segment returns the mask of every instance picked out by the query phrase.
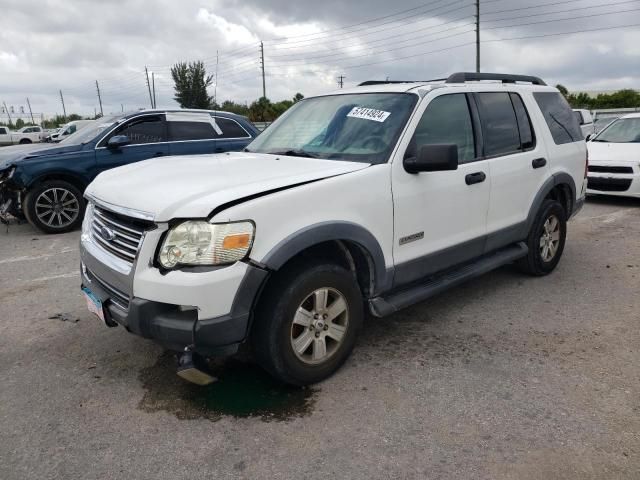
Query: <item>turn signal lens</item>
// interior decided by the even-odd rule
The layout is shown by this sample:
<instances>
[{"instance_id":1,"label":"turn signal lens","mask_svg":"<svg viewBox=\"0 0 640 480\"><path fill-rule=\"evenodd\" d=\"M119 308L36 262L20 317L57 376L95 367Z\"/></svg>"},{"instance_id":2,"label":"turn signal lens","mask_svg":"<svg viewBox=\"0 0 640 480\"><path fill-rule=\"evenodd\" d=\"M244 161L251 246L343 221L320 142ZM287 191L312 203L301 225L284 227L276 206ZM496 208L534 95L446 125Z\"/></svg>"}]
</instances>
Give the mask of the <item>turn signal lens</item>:
<instances>
[{"instance_id":1,"label":"turn signal lens","mask_svg":"<svg viewBox=\"0 0 640 480\"><path fill-rule=\"evenodd\" d=\"M235 249L242 249L247 248L250 244L251 238L250 234L246 233L244 234L230 235L225 237L222 244L222 248L230 250Z\"/></svg>"}]
</instances>

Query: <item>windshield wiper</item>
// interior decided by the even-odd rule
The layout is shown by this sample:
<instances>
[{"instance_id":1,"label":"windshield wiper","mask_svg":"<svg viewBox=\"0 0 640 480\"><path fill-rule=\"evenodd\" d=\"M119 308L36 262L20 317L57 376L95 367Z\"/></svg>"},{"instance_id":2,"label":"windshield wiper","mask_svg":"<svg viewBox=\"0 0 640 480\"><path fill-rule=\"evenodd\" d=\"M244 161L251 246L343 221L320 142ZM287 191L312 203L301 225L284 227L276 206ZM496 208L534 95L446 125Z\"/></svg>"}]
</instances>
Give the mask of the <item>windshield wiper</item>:
<instances>
[{"instance_id":1,"label":"windshield wiper","mask_svg":"<svg viewBox=\"0 0 640 480\"><path fill-rule=\"evenodd\" d=\"M289 149L291 150L280 151L268 152L271 154L277 155L294 156L310 158L318 158L317 156L304 150L300 149Z\"/></svg>"}]
</instances>

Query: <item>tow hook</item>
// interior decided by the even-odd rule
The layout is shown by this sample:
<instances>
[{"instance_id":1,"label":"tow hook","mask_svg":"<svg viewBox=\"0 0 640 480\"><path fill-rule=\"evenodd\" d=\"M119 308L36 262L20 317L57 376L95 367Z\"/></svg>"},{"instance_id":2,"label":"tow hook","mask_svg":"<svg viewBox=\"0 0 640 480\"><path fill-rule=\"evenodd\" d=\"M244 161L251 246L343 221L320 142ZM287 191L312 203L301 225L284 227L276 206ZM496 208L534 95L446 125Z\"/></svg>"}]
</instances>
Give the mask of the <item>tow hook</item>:
<instances>
[{"instance_id":1,"label":"tow hook","mask_svg":"<svg viewBox=\"0 0 640 480\"><path fill-rule=\"evenodd\" d=\"M184 351L178 354L178 362L177 375L188 381L198 385L205 386L217 381L217 379L211 371L205 359L200 355L192 350L192 345L185 347Z\"/></svg>"}]
</instances>

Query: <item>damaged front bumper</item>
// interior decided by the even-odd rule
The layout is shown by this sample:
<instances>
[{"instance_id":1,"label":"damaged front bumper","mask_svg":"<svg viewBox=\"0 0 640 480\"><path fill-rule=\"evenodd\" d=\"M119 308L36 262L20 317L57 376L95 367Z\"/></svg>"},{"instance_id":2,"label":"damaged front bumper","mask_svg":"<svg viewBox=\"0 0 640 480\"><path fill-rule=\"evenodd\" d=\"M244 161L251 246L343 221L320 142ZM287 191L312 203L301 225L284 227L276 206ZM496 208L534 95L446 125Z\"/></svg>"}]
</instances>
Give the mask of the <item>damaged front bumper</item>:
<instances>
[{"instance_id":1,"label":"damaged front bumper","mask_svg":"<svg viewBox=\"0 0 640 480\"><path fill-rule=\"evenodd\" d=\"M0 172L0 222L4 223L8 223L12 217L19 219L23 219L24 218L21 205L21 189L11 180L15 171L15 167L11 167Z\"/></svg>"}]
</instances>

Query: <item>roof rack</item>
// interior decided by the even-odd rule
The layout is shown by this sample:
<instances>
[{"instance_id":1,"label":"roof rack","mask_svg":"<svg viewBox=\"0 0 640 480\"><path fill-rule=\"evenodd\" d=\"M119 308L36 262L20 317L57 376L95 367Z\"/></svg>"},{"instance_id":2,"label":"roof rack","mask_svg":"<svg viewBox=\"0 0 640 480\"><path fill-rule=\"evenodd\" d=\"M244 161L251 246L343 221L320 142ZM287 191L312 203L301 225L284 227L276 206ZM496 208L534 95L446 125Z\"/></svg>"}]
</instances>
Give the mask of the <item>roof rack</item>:
<instances>
[{"instance_id":1,"label":"roof rack","mask_svg":"<svg viewBox=\"0 0 640 480\"><path fill-rule=\"evenodd\" d=\"M362 82L357 86L368 86L377 85L390 84L413 83L424 83L438 81L443 81L446 79L442 78L444 79L426 80L373 80Z\"/></svg>"},{"instance_id":2,"label":"roof rack","mask_svg":"<svg viewBox=\"0 0 640 480\"><path fill-rule=\"evenodd\" d=\"M525 82L537 85L546 86L547 84L540 78L533 76L508 74L486 73L464 72L459 72L451 75L446 79L445 83L463 83L471 81L478 81L487 80L500 81L503 83L508 83Z\"/></svg>"}]
</instances>

